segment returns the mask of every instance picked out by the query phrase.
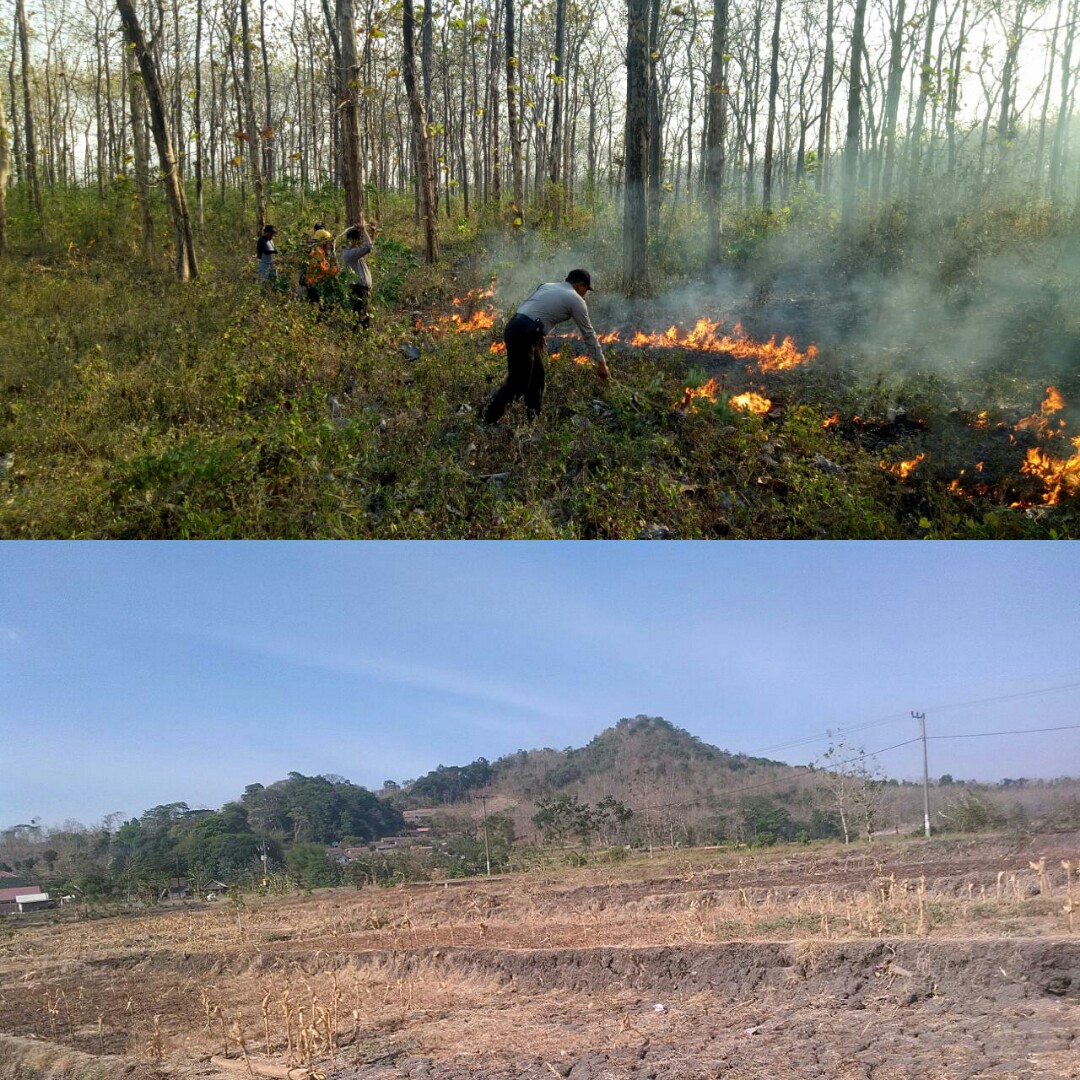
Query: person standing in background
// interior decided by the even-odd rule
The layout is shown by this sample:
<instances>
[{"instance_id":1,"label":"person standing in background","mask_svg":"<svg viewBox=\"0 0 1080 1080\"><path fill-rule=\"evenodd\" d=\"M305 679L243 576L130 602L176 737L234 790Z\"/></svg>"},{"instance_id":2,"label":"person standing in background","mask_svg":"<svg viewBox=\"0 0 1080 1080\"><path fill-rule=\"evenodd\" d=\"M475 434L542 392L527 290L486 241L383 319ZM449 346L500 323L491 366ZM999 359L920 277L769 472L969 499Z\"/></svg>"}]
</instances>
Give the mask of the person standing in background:
<instances>
[{"instance_id":1,"label":"person standing in background","mask_svg":"<svg viewBox=\"0 0 1080 1080\"><path fill-rule=\"evenodd\" d=\"M274 245L273 238L276 234L276 228L272 225L266 224L258 238L257 245L258 271L260 281L265 284L273 280L277 276L273 261L276 250Z\"/></svg>"}]
</instances>

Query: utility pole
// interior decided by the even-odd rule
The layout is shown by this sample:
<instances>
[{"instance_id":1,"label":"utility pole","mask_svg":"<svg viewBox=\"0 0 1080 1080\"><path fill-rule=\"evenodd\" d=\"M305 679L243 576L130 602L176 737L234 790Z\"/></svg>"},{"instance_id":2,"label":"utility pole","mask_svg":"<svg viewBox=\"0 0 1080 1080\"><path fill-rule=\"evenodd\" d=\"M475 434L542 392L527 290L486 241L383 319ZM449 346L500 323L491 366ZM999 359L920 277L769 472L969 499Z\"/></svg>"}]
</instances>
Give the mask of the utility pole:
<instances>
[{"instance_id":1,"label":"utility pole","mask_svg":"<svg viewBox=\"0 0 1080 1080\"><path fill-rule=\"evenodd\" d=\"M927 751L927 742L925 720L925 713L912 712L911 716L919 721L923 753L923 777L924 799L924 830L927 841L931 838L931 832L929 804L928 758Z\"/></svg>"},{"instance_id":2,"label":"utility pole","mask_svg":"<svg viewBox=\"0 0 1080 1080\"><path fill-rule=\"evenodd\" d=\"M486 805L487 795L481 795L480 798L482 803L483 811L484 843L486 867L486 876L491 877L491 871L488 827Z\"/></svg>"}]
</instances>

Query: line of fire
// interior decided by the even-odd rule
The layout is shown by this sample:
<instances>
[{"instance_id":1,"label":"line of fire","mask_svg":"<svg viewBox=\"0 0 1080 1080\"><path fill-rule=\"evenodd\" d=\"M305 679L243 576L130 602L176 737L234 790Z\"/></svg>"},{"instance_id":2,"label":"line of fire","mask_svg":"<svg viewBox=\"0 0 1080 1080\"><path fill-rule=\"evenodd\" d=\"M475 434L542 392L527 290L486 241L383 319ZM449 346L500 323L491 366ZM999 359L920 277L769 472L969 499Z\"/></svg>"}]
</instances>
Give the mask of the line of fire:
<instances>
[{"instance_id":1,"label":"line of fire","mask_svg":"<svg viewBox=\"0 0 1080 1080\"><path fill-rule=\"evenodd\" d=\"M879 463L881 469L903 483L921 477L942 482L956 497L985 500L1015 508L1058 505L1063 499L1080 493L1080 435L1072 435L1062 414L1067 404L1058 388L1049 385L1035 411L1017 416L1014 410L953 411L952 420L980 435L985 454L951 478L932 474L930 454L920 450L907 459L894 458L895 448L914 450L930 429L924 421L907 417L902 411L881 421L854 416L844 419L837 411L823 420L823 427L844 439L889 452ZM645 350L676 350L704 368L711 365L718 370L696 385L688 385L670 408L688 415L715 406L757 416L764 424L779 417L784 409L782 379L784 374L816 360L820 351L814 343L800 349L790 336L755 341L736 320L727 330L723 321L700 317L689 329L673 325L664 330L618 329L597 336L601 344L622 353ZM447 333L480 333L496 329L502 318L494 304L495 280L489 286L469 291L451 300L452 311L431 321L416 320L416 330L435 335ZM589 365L591 361L576 352L571 336L549 337L550 360ZM503 341L495 340L487 346L493 355L505 352Z\"/></svg>"}]
</instances>

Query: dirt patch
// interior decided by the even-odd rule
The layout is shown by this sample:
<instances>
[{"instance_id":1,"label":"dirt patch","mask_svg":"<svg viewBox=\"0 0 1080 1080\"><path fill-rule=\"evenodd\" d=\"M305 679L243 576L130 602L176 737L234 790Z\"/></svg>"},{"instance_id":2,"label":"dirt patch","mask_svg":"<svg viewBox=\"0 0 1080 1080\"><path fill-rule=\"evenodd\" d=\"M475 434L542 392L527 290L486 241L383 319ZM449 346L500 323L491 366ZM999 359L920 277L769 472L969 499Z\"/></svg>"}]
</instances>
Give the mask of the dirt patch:
<instances>
[{"instance_id":1,"label":"dirt patch","mask_svg":"<svg viewBox=\"0 0 1080 1080\"><path fill-rule=\"evenodd\" d=\"M10 1034L0 1044L0 1080L233 1080L253 1075L352 1080L519 1080L644 1078L654 1080L1063 1080L1080 1074L1080 938L1068 935L1061 857L1076 858L1074 836L1054 845L875 846L874 851L703 855L610 870L329 894L154 912L134 918L20 925L0 950L0 1030ZM1044 857L1042 876L1029 864Z\"/></svg>"}]
</instances>

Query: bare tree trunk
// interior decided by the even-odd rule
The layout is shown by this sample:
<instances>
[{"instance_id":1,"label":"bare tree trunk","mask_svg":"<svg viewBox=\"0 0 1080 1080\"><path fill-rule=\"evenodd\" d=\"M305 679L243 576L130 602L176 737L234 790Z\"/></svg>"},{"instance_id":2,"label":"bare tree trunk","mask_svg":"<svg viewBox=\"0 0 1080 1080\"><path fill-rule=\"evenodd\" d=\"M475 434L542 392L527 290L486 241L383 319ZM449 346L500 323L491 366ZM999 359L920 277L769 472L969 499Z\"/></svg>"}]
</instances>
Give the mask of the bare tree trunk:
<instances>
[{"instance_id":1,"label":"bare tree trunk","mask_svg":"<svg viewBox=\"0 0 1080 1080\"><path fill-rule=\"evenodd\" d=\"M556 230L560 227L562 202L558 187L560 180L560 171L562 144L562 112L564 56L566 29L566 0L556 0L555 27L556 32L555 41L554 69L552 83L552 107L549 152L549 171L551 208L553 213L553 225Z\"/></svg>"},{"instance_id":2,"label":"bare tree trunk","mask_svg":"<svg viewBox=\"0 0 1080 1080\"><path fill-rule=\"evenodd\" d=\"M633 297L647 293L649 278L648 251L648 229L646 195L648 134L648 0L628 0L627 77L625 143L625 183L623 237L623 273L626 292Z\"/></svg>"},{"instance_id":3,"label":"bare tree trunk","mask_svg":"<svg viewBox=\"0 0 1080 1080\"><path fill-rule=\"evenodd\" d=\"M428 125L426 129L429 159L431 163L433 201L437 210L440 194L439 171L437 167L432 120L433 114L434 44L433 33L434 23L433 0L423 0L421 31L421 55L420 60L423 95L424 115ZM417 210L421 210L418 198Z\"/></svg>"},{"instance_id":4,"label":"bare tree trunk","mask_svg":"<svg viewBox=\"0 0 1080 1080\"><path fill-rule=\"evenodd\" d=\"M891 43L883 129L884 159L881 190L883 199L888 200L891 193L896 153L896 126L900 96L903 62L902 49L904 29L905 0L897 0L897 5L894 24L891 29ZM928 41L933 30L931 16L927 36ZM929 77L925 72L923 78Z\"/></svg>"},{"instance_id":5,"label":"bare tree trunk","mask_svg":"<svg viewBox=\"0 0 1080 1080\"><path fill-rule=\"evenodd\" d=\"M151 115L151 125L157 149L167 203L174 230L176 249L176 273L179 281L184 282L197 277L199 272L185 194L180 179L168 124L166 110L156 66L148 50L134 7L133 0L116 0L127 39L132 47L139 65Z\"/></svg>"},{"instance_id":6,"label":"bare tree trunk","mask_svg":"<svg viewBox=\"0 0 1080 1080\"><path fill-rule=\"evenodd\" d=\"M651 0L649 16L648 58L647 73L648 77L647 170L646 196L647 200L647 230L649 235L659 236L662 189L661 180L663 149L663 131L657 67L661 0Z\"/></svg>"},{"instance_id":7,"label":"bare tree trunk","mask_svg":"<svg viewBox=\"0 0 1080 1080\"><path fill-rule=\"evenodd\" d=\"M1046 183L1043 167L1045 158L1049 108L1052 91L1057 53L1058 34L1061 27L1064 8L1064 0L1058 0L1057 13L1055 18L1049 52L1049 63L1045 78L1045 87L1039 121L1039 130L1036 157L1033 177L1034 191L1036 197L1042 196Z\"/></svg>"},{"instance_id":8,"label":"bare tree trunk","mask_svg":"<svg viewBox=\"0 0 1080 1080\"><path fill-rule=\"evenodd\" d=\"M18 113L16 106L17 94L15 76L15 59L16 51L13 47L8 68L9 100L11 104L11 146L14 170L16 183L22 183L25 169L25 158L22 152L22 144Z\"/></svg>"},{"instance_id":9,"label":"bare tree trunk","mask_svg":"<svg viewBox=\"0 0 1080 1080\"><path fill-rule=\"evenodd\" d=\"M709 256L712 261L719 261L722 235L722 199L728 92L725 81L728 13L728 0L714 0L713 17L704 156L705 160L705 183L709 225Z\"/></svg>"},{"instance_id":10,"label":"bare tree trunk","mask_svg":"<svg viewBox=\"0 0 1080 1080\"><path fill-rule=\"evenodd\" d=\"M204 207L203 178L204 160L201 103L202 92L201 69L201 53L203 22L203 0L196 0L196 29L194 63L194 103L196 209L197 221L200 231L204 225Z\"/></svg>"},{"instance_id":11,"label":"bare tree trunk","mask_svg":"<svg viewBox=\"0 0 1080 1080\"><path fill-rule=\"evenodd\" d=\"M1069 119L1069 105L1071 93L1071 82L1074 76L1071 64L1071 60L1080 13L1080 4L1074 0L1070 6L1070 12L1062 58L1061 95L1056 126L1052 139L1049 172L1049 196L1052 202L1058 203L1062 189L1062 179L1065 136Z\"/></svg>"},{"instance_id":12,"label":"bare tree trunk","mask_svg":"<svg viewBox=\"0 0 1080 1080\"><path fill-rule=\"evenodd\" d=\"M766 139L763 166L763 210L771 210L773 176L776 118L776 105L779 88L779 61L780 31L782 8L782 0L776 0L773 31L771 42L770 71L770 81L768 98Z\"/></svg>"},{"instance_id":13,"label":"bare tree trunk","mask_svg":"<svg viewBox=\"0 0 1080 1080\"><path fill-rule=\"evenodd\" d=\"M252 58L253 44L251 37L248 0L240 0L242 62L243 80L244 122L247 137L249 162L255 199L256 227L260 234L266 222L266 206L263 183L261 133L255 117Z\"/></svg>"},{"instance_id":14,"label":"bare tree trunk","mask_svg":"<svg viewBox=\"0 0 1080 1080\"><path fill-rule=\"evenodd\" d=\"M854 23L852 33L847 126L844 153L844 186L842 206L842 227L850 234L854 230L857 194L861 115L862 72L861 68L864 46L864 31L867 0L855 0Z\"/></svg>"},{"instance_id":15,"label":"bare tree trunk","mask_svg":"<svg viewBox=\"0 0 1080 1080\"><path fill-rule=\"evenodd\" d=\"M336 0L337 32L340 46L339 91L338 96L342 127L342 154L346 225L358 225L363 219L363 191L360 149L360 127L359 104L360 75L357 54L353 0Z\"/></svg>"},{"instance_id":16,"label":"bare tree trunk","mask_svg":"<svg viewBox=\"0 0 1080 1080\"><path fill-rule=\"evenodd\" d=\"M128 82L129 100L134 152L134 171L140 211L141 229L141 251L144 262L151 259L153 248L153 224L149 162L142 83L140 78L134 77L139 63L129 48L126 53L130 75Z\"/></svg>"},{"instance_id":17,"label":"bare tree trunk","mask_svg":"<svg viewBox=\"0 0 1080 1080\"><path fill-rule=\"evenodd\" d=\"M112 73L109 57L108 36L107 34L104 46L104 68L106 96L106 115L108 128L107 135L107 142L109 153L109 172L113 177L119 172L121 156L118 152L111 77Z\"/></svg>"},{"instance_id":18,"label":"bare tree trunk","mask_svg":"<svg viewBox=\"0 0 1080 1080\"><path fill-rule=\"evenodd\" d=\"M927 101L933 88L933 78L931 64L933 34L938 0L930 0L928 9L926 30L924 38L920 72L919 90L914 119L909 137L911 144L911 172L908 185L908 198L913 204L918 195L922 132ZM956 86L950 88L950 101L955 102Z\"/></svg>"},{"instance_id":19,"label":"bare tree trunk","mask_svg":"<svg viewBox=\"0 0 1080 1080\"><path fill-rule=\"evenodd\" d=\"M956 121L959 105L959 85L967 26L968 0L963 0L961 11L961 21L955 54L950 60L950 75L945 114L945 122L948 150L948 175L953 177L956 167L957 156L956 133ZM917 158L918 148L916 144L913 148L912 178L910 184L909 198L914 202L918 189L918 165Z\"/></svg>"},{"instance_id":20,"label":"bare tree trunk","mask_svg":"<svg viewBox=\"0 0 1080 1080\"><path fill-rule=\"evenodd\" d=\"M820 194L828 191L830 143L830 128L832 120L832 111L834 71L834 0L827 0L825 38L821 95L821 112L817 146L818 170L816 186Z\"/></svg>"},{"instance_id":21,"label":"bare tree trunk","mask_svg":"<svg viewBox=\"0 0 1080 1080\"><path fill-rule=\"evenodd\" d=\"M179 0L173 0L172 8L173 22L173 130L175 134L173 142L177 160L178 175L182 185L186 177L187 171L187 156L183 109L182 64L183 59L181 35L181 17Z\"/></svg>"},{"instance_id":22,"label":"bare tree trunk","mask_svg":"<svg viewBox=\"0 0 1080 1080\"><path fill-rule=\"evenodd\" d=\"M435 198L435 190L428 127L423 101L416 85L414 42L415 23L412 0L403 0L402 19L404 45L403 50L403 72L413 125L414 142L416 153L420 206L425 238L425 259L430 264L437 264L439 257L439 245L437 229L437 218L438 208Z\"/></svg>"},{"instance_id":23,"label":"bare tree trunk","mask_svg":"<svg viewBox=\"0 0 1080 1080\"><path fill-rule=\"evenodd\" d=\"M2 87L0 87L0 257L6 253L7 227L6 200L9 180L11 176L12 164L11 147Z\"/></svg>"},{"instance_id":24,"label":"bare tree trunk","mask_svg":"<svg viewBox=\"0 0 1080 1080\"><path fill-rule=\"evenodd\" d=\"M270 71L268 54L266 24L265 0L259 1L260 20L259 25L260 43L263 71L264 97L264 131L262 140L264 177L268 185L275 181L276 159L275 150L277 139L277 133L273 118Z\"/></svg>"},{"instance_id":25,"label":"bare tree trunk","mask_svg":"<svg viewBox=\"0 0 1080 1080\"><path fill-rule=\"evenodd\" d=\"M25 149L26 170L30 183L32 207L40 219L43 211L42 197L37 160L37 149L32 104L30 76L29 39L23 0L16 0L16 18L20 48L24 105L23 138Z\"/></svg>"},{"instance_id":26,"label":"bare tree trunk","mask_svg":"<svg viewBox=\"0 0 1080 1080\"><path fill-rule=\"evenodd\" d=\"M513 0L506 0L505 39L505 53L508 121L513 190L514 230L522 231L524 223L524 173L522 157L522 140L519 107L517 70L519 62L515 50L515 20Z\"/></svg>"}]
</instances>

